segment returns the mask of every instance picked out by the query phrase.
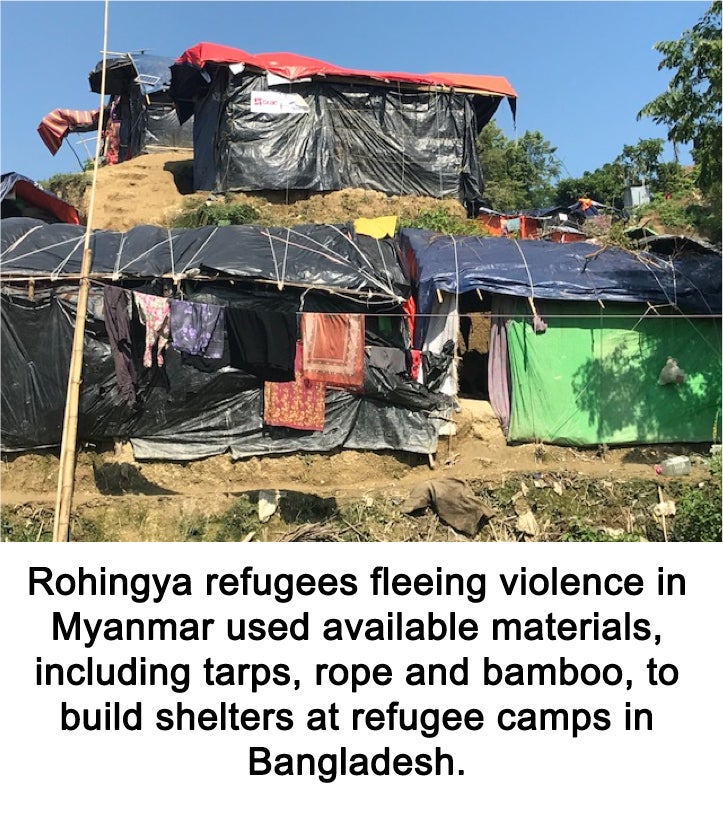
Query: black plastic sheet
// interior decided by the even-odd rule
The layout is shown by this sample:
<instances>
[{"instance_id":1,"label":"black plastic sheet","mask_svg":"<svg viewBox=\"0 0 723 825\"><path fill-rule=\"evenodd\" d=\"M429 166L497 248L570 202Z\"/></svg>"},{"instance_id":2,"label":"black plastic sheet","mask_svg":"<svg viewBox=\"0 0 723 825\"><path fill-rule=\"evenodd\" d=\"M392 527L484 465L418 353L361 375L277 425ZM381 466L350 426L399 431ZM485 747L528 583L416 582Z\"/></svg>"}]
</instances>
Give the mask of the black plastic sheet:
<instances>
[{"instance_id":1,"label":"black plastic sheet","mask_svg":"<svg viewBox=\"0 0 723 825\"><path fill-rule=\"evenodd\" d=\"M475 147L478 125L474 96L448 91L412 91L386 86L313 81L273 87L273 94L298 106L299 112L253 110L252 96L269 91L266 75L243 72L237 76L224 69L217 72L210 86L194 87L193 79L174 67L173 95L178 99L200 94L194 109L194 186L197 190L226 191L296 190L327 191L349 188L373 189L391 195L421 195L439 198L452 197L470 205L481 198L482 178ZM494 97L494 107L480 112L487 122L500 100Z\"/></svg>"},{"instance_id":2,"label":"black plastic sheet","mask_svg":"<svg viewBox=\"0 0 723 825\"><path fill-rule=\"evenodd\" d=\"M266 426L263 421L263 384L255 377L227 367L213 372L196 369L192 361L172 348L166 349L164 368L140 369L137 404L130 406L121 399L102 313L102 288L90 288L79 407L78 442L96 444L116 440L130 440L139 459L191 460L229 451L233 457L294 452L298 450L325 451L345 446L374 450L391 449L428 453L436 450L438 411L426 412L431 396L421 387L415 392L397 390L386 402L339 390L326 390L326 424L322 433L306 433L291 429ZM75 289L46 290L32 302L15 290L6 289L0 297L2 380L0 419L0 448L7 453L59 445L61 439L75 311Z\"/></svg>"},{"instance_id":3,"label":"black plastic sheet","mask_svg":"<svg viewBox=\"0 0 723 825\"><path fill-rule=\"evenodd\" d=\"M191 229L169 229L148 225L137 226L125 232L95 230L91 233L92 273L147 278L170 274L190 276L202 272L209 276L229 276L250 282L257 280L270 282L282 287L289 284L347 290L397 303L410 294L411 286L401 267L396 240L389 238L379 240L355 233L349 225L313 224L290 228L247 225L210 227ZM4 274L61 275L81 273L85 227L58 224L48 225L40 221L24 218L11 218L3 221L0 243L0 266Z\"/></svg>"}]
</instances>

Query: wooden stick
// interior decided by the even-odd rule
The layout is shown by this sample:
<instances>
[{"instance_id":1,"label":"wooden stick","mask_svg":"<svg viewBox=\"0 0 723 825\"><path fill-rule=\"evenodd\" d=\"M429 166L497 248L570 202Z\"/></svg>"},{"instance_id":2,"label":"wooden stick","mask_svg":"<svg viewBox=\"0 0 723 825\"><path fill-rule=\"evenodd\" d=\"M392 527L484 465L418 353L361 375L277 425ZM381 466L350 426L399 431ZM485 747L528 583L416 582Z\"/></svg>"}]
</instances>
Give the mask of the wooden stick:
<instances>
[{"instance_id":1,"label":"wooden stick","mask_svg":"<svg viewBox=\"0 0 723 825\"><path fill-rule=\"evenodd\" d=\"M103 55L100 96L101 121L97 133L93 175L84 244L68 383L61 447L53 533L53 541L64 542L69 541L69 526L75 475L78 417L79 395L82 373L84 341L88 294L90 285L91 257L90 239L102 137L102 113L104 105L106 78L108 24L108 0L104 1L104 15Z\"/></svg>"},{"instance_id":2,"label":"wooden stick","mask_svg":"<svg viewBox=\"0 0 723 825\"><path fill-rule=\"evenodd\" d=\"M664 541L668 543L668 538L666 518L665 512L663 507L661 506L661 514L662 526L664 537ZM658 491L659 501L661 505L663 505L664 501L661 487L658 487Z\"/></svg>"}]
</instances>

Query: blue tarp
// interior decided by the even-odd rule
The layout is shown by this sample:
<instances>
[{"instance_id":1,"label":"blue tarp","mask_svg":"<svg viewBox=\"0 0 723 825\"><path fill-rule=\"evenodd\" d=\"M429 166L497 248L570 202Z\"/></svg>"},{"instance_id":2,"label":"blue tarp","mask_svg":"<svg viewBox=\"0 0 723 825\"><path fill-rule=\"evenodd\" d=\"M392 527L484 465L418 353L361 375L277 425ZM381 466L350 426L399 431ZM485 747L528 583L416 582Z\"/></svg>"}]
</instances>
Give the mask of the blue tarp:
<instances>
[{"instance_id":1,"label":"blue tarp","mask_svg":"<svg viewBox=\"0 0 723 825\"><path fill-rule=\"evenodd\" d=\"M426 318L433 309L435 290L456 294L478 289L488 293L545 299L636 303L675 306L687 314L721 315L721 257L718 253L680 255L668 257L584 243L560 244L530 240L442 235L425 230L405 229L400 232L404 260L413 262L411 275L418 287L417 310L421 317L414 335L418 347L426 334Z\"/></svg>"}]
</instances>

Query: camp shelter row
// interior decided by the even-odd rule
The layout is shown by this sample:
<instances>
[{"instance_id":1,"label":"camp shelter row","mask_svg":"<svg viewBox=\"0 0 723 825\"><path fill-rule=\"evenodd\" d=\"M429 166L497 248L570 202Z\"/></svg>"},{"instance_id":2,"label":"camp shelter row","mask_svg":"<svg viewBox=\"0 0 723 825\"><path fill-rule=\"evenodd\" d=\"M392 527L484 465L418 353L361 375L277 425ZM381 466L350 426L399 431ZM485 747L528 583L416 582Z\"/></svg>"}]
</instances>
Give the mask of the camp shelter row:
<instances>
[{"instance_id":1,"label":"camp shelter row","mask_svg":"<svg viewBox=\"0 0 723 825\"><path fill-rule=\"evenodd\" d=\"M666 257L582 244L562 245L498 238L446 236L419 230L390 231L388 223L365 223L284 227L228 226L186 230L141 226L127 232L92 232L93 265L79 421L80 441L130 440L137 458L185 460L228 452L234 457L344 448L434 453L441 428L452 419L457 389L459 324L471 297L490 318L487 374L490 400L509 441L542 441L577 445L710 441L717 420L721 393L720 256L713 253ZM256 312L286 312L299 321L308 313L364 317L364 368L362 385L355 389L326 387L324 429L312 432L270 425L265 420L265 380L230 365L211 365L167 348L164 366L139 367L138 403L128 406L120 396L104 315L104 286L111 283L125 290ZM16 452L60 443L77 280L82 258L83 228L14 218L2 222L2 449ZM659 375L669 356L675 357L687 376L682 383L660 384Z\"/></svg>"},{"instance_id":2,"label":"camp shelter row","mask_svg":"<svg viewBox=\"0 0 723 825\"><path fill-rule=\"evenodd\" d=\"M505 98L515 113L516 93L503 77L444 73L419 74L354 70L292 53L253 53L204 41L186 50L176 61L144 54L114 58L107 67L108 89L113 98L111 113L104 116L109 129L118 120L121 160L160 146L193 146L193 184L196 191L334 191L349 188L373 189L391 195L418 195L457 199L473 212L482 197L483 183L475 139ZM52 152L69 130L86 128L87 116L79 123L66 123L72 112L57 110L45 117L38 130ZM91 89L99 91L100 66L90 74Z\"/></svg>"}]
</instances>

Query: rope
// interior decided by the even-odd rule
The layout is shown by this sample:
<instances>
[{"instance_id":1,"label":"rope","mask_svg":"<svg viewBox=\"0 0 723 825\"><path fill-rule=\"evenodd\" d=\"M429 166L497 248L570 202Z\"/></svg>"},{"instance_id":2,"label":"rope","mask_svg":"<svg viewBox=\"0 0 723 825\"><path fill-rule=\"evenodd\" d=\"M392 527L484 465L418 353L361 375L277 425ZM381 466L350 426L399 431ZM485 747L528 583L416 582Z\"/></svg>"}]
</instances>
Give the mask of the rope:
<instances>
[{"instance_id":1,"label":"rope","mask_svg":"<svg viewBox=\"0 0 723 825\"><path fill-rule=\"evenodd\" d=\"M84 238L78 238L75 245L65 259L60 262L51 273L51 281L57 280L60 276L64 268L68 261L84 241Z\"/></svg>"}]
</instances>

